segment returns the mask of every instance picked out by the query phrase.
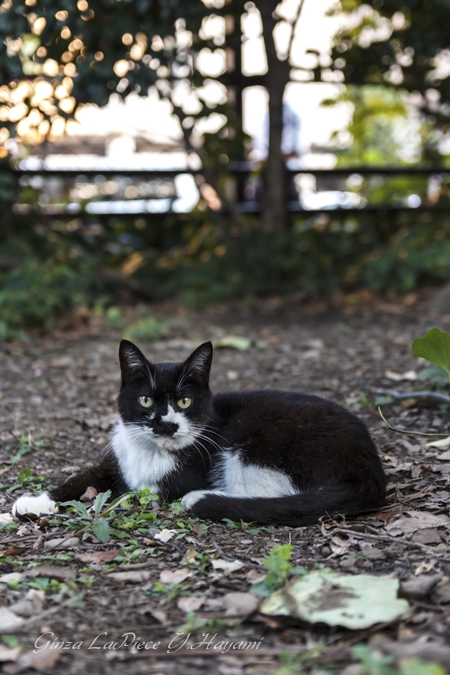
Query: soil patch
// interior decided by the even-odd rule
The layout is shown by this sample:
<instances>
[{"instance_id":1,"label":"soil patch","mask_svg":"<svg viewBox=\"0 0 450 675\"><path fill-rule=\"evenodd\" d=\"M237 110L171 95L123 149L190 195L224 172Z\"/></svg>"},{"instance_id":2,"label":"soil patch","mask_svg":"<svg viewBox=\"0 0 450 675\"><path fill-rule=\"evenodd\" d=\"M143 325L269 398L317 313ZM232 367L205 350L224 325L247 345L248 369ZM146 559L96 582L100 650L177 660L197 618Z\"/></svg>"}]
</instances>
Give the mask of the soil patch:
<instances>
[{"instance_id":1,"label":"soil patch","mask_svg":"<svg viewBox=\"0 0 450 675\"><path fill-rule=\"evenodd\" d=\"M0 582L4 606L24 623L9 628L6 643L14 649L15 639L28 650L51 642L56 656L34 667L44 672L95 673L219 673L223 675L276 672L283 663L294 672L313 673L319 666L339 673L352 662L352 647L365 640L398 663L410 656L450 664L449 624L450 620L450 452L425 445L433 439L389 431L376 411L377 389L409 390L421 384L412 379L423 367L411 352L410 343L436 325L449 331L450 315L432 315L426 298L387 303L361 298L338 307L273 298L246 308L227 307L187 312L167 306L147 309L170 319L169 335L164 339L138 344L154 362L184 359L199 342L231 335L249 338L253 345L248 350L219 349L215 352L211 382L212 391L278 388L315 393L346 405L366 422L374 436L390 480L388 504L375 513L340 521L325 516L318 525L304 528L271 527L195 521L176 509L165 508L149 526L102 544L90 530L68 532L65 520L21 523L16 530L0 530L0 575L17 574ZM0 511L6 513L20 492L56 483L94 460L105 444L113 421L119 384L117 351L120 332L97 319L89 324L19 343L1 344ZM392 626L353 632L297 625L258 614L250 589L266 572L262 562L275 544L293 544L292 564L310 570L323 566L340 572L390 574L398 578L413 610L410 617ZM447 406L410 401L381 406L391 425L409 431L449 433L450 413ZM28 666L16 660L3 666L12 674Z\"/></svg>"}]
</instances>

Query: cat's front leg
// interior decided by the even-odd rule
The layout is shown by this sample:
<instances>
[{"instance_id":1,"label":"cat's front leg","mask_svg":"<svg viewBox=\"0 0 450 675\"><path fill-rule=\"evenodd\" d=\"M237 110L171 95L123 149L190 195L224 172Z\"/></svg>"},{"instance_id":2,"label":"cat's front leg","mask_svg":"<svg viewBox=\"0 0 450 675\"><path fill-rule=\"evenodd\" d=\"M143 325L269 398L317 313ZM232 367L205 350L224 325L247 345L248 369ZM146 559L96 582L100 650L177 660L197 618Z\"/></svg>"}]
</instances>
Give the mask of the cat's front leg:
<instances>
[{"instance_id":1,"label":"cat's front leg","mask_svg":"<svg viewBox=\"0 0 450 675\"><path fill-rule=\"evenodd\" d=\"M195 490L186 494L182 497L181 502L187 510L192 510L196 503L205 497L209 495L226 496L224 492L213 490Z\"/></svg>"},{"instance_id":2,"label":"cat's front leg","mask_svg":"<svg viewBox=\"0 0 450 675\"><path fill-rule=\"evenodd\" d=\"M17 517L27 514L33 514L39 516L42 514L51 514L58 511L55 501L50 497L49 493L45 492L37 496L25 495L18 498L14 503L12 509L12 514Z\"/></svg>"},{"instance_id":3,"label":"cat's front leg","mask_svg":"<svg viewBox=\"0 0 450 675\"><path fill-rule=\"evenodd\" d=\"M117 465L117 461L111 453L107 451L98 465L87 469L69 478L59 486L36 496L25 495L17 499L12 508L12 514L18 517L28 514L38 515L53 513L57 511L56 503L80 499L89 487L95 488L99 493L110 490L114 498L127 491L127 486L123 480Z\"/></svg>"}]
</instances>

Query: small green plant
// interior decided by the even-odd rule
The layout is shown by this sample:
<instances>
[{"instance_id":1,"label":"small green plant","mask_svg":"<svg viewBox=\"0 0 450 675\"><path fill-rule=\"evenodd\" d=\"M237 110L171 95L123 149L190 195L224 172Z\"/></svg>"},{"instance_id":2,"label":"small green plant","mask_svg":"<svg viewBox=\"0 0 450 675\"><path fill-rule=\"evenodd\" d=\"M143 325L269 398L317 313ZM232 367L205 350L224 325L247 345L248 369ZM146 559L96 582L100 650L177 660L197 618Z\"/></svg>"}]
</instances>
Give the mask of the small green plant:
<instances>
[{"instance_id":1,"label":"small green plant","mask_svg":"<svg viewBox=\"0 0 450 675\"><path fill-rule=\"evenodd\" d=\"M48 330L53 325L57 316L77 307L89 305L100 289L98 278L90 267L84 264L70 266L50 260L46 262L31 260L26 264L6 273L0 275L0 339L22 339L27 337L26 330L35 328Z\"/></svg>"},{"instance_id":2,"label":"small green plant","mask_svg":"<svg viewBox=\"0 0 450 675\"><path fill-rule=\"evenodd\" d=\"M394 660L392 656L383 654L379 651L364 644L358 644L352 650L352 658L361 665L361 675L446 675L445 669L438 664L433 662L424 662L418 659L410 659L402 662L398 669L394 664Z\"/></svg>"},{"instance_id":3,"label":"small green plant","mask_svg":"<svg viewBox=\"0 0 450 675\"><path fill-rule=\"evenodd\" d=\"M418 381L422 382L426 382L431 384L438 388L445 388L448 384L449 377L447 373L440 367L436 365L432 364L422 369L418 375ZM381 405L383 403L376 403L377 405Z\"/></svg>"},{"instance_id":4,"label":"small green plant","mask_svg":"<svg viewBox=\"0 0 450 675\"><path fill-rule=\"evenodd\" d=\"M13 465L19 461L23 456L36 449L41 449L46 446L43 440L34 440L30 433L24 434L19 437L14 438L14 440L6 445L6 451L14 453L10 460Z\"/></svg>"},{"instance_id":5,"label":"small green plant","mask_svg":"<svg viewBox=\"0 0 450 675\"><path fill-rule=\"evenodd\" d=\"M150 591L151 595L169 600L172 600L180 596L184 592L186 591L186 586L178 583L163 583L159 581L155 581Z\"/></svg>"},{"instance_id":6,"label":"small green plant","mask_svg":"<svg viewBox=\"0 0 450 675\"><path fill-rule=\"evenodd\" d=\"M411 346L414 354L418 357L424 358L444 370L450 379L450 333L441 330L436 327L430 330L425 336L414 340Z\"/></svg>"},{"instance_id":7,"label":"small green plant","mask_svg":"<svg viewBox=\"0 0 450 675\"><path fill-rule=\"evenodd\" d=\"M92 509L87 509L84 503L74 500L61 503L78 516L64 520L65 527L78 531L90 530L103 543L107 543L111 536L121 539L127 539L128 545L137 548L139 544L137 540L130 538L134 530L140 534L147 534L149 525L162 524L158 512L148 510L149 505L158 497L147 488L140 491L127 493L105 506L111 494L109 490L96 496Z\"/></svg>"},{"instance_id":8,"label":"small green plant","mask_svg":"<svg viewBox=\"0 0 450 675\"><path fill-rule=\"evenodd\" d=\"M140 320L128 327L124 335L134 341L156 340L167 335L168 330L168 326L167 322L156 317L152 316Z\"/></svg>"},{"instance_id":9,"label":"small green plant","mask_svg":"<svg viewBox=\"0 0 450 675\"><path fill-rule=\"evenodd\" d=\"M2 640L7 647L10 648L15 648L19 646L20 646L20 642L16 635L3 634L5 635L2 635Z\"/></svg>"},{"instance_id":10,"label":"small green plant","mask_svg":"<svg viewBox=\"0 0 450 675\"><path fill-rule=\"evenodd\" d=\"M124 323L121 312L119 307L112 306L107 309L106 314L108 323L111 328L116 329L123 329Z\"/></svg>"},{"instance_id":11,"label":"small green plant","mask_svg":"<svg viewBox=\"0 0 450 675\"><path fill-rule=\"evenodd\" d=\"M34 475L32 471L29 467L24 467L18 472L17 479L17 483L8 484L4 484L1 489L9 489L11 492L20 488L25 487L34 491L41 491L44 483L44 478L38 475Z\"/></svg>"},{"instance_id":12,"label":"small green plant","mask_svg":"<svg viewBox=\"0 0 450 675\"><path fill-rule=\"evenodd\" d=\"M104 517L99 516L103 507L111 495L111 490L106 491L108 492L100 493L96 496L93 507L94 515L89 514L85 506L82 502L73 500L73 501L64 502L62 505L74 509L81 517L81 521L87 521L88 524L97 538L103 543L107 543L109 540L109 534L110 528L108 520Z\"/></svg>"},{"instance_id":13,"label":"small green plant","mask_svg":"<svg viewBox=\"0 0 450 675\"><path fill-rule=\"evenodd\" d=\"M273 547L268 557L263 560L263 565L269 570L264 579L256 584L252 585L252 592L263 597L269 595L275 590L284 585L291 572L292 564L290 561L293 549L293 545L282 545L280 544Z\"/></svg>"}]
</instances>

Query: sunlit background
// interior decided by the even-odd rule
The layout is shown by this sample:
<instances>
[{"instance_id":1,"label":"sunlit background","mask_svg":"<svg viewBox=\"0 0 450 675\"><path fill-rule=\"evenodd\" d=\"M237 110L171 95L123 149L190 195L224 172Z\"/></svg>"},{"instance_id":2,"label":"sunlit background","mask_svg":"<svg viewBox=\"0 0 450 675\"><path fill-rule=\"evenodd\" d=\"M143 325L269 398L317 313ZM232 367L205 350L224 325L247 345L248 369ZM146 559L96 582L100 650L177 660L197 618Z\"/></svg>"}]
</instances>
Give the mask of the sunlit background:
<instances>
[{"instance_id":1,"label":"sunlit background","mask_svg":"<svg viewBox=\"0 0 450 675\"><path fill-rule=\"evenodd\" d=\"M146 0L124 3L106 0L95 6L81 0L68 11L53 0L41 8L37 0L4 0L0 7L0 160L0 196L5 214L1 243L0 288L6 288L3 332L6 336L29 324L38 327L59 312L80 305L97 312L123 299L172 299L192 305L301 290L309 296L362 289L391 294L410 292L426 283L440 283L450 275L448 202L450 55L441 6L380 1L285 0L276 6L265 0L257 2L198 0L173 4L165 14ZM51 296L49 286L68 290L39 315L30 288L41 298ZM10 294L15 287L23 291L24 317L17 320Z\"/></svg>"}]
</instances>

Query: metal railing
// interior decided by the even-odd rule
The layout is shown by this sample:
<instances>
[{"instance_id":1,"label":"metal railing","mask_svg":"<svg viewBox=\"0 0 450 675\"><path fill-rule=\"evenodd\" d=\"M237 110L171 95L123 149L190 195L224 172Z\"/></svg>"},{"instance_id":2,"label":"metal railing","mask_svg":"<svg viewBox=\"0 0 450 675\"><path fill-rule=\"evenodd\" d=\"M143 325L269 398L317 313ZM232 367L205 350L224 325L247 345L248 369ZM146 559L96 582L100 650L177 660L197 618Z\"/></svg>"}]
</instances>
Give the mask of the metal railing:
<instances>
[{"instance_id":1,"label":"metal railing","mask_svg":"<svg viewBox=\"0 0 450 675\"><path fill-rule=\"evenodd\" d=\"M287 201L288 212L295 214L312 215L322 213L352 213L373 212L383 214L402 211L450 211L450 167L365 167L361 166L329 169L286 169L286 179L287 183L300 175L310 175L317 179L334 180L338 177L361 176L361 181L369 177L377 176L390 177L436 177L438 183L445 186L443 193L438 198L420 197L420 203L411 205L405 202L391 203L367 202L357 206L305 208L300 199ZM1 167L0 175L8 175L18 180L28 177L57 178L67 181L77 179L87 182L91 179L102 177L106 180L122 178L128 178L136 181L169 179L173 181L180 174L189 174L195 177L202 175L202 171L188 168L155 170L135 169L117 169L113 168L64 170L40 168L31 170L21 168ZM79 208L74 208L74 204L50 204L37 207L12 200L12 209L14 216L20 217L32 214L50 217L66 218L81 217L85 218L138 217L160 217L172 212L171 205L176 198L169 198L164 209L152 211L150 202L147 207L137 211L131 208L133 200L129 199L130 211L98 213L89 213L88 204L98 203L98 200L84 200L79 203ZM226 170L235 179L238 194L242 195L246 184L251 177L255 180L262 167L246 162L229 164ZM237 203L238 210L244 213L253 214L259 213L261 206L257 200L246 200L241 198ZM116 199L102 200L112 205ZM178 215L186 214L191 211L177 211ZM45 181L41 191L45 192Z\"/></svg>"}]
</instances>

